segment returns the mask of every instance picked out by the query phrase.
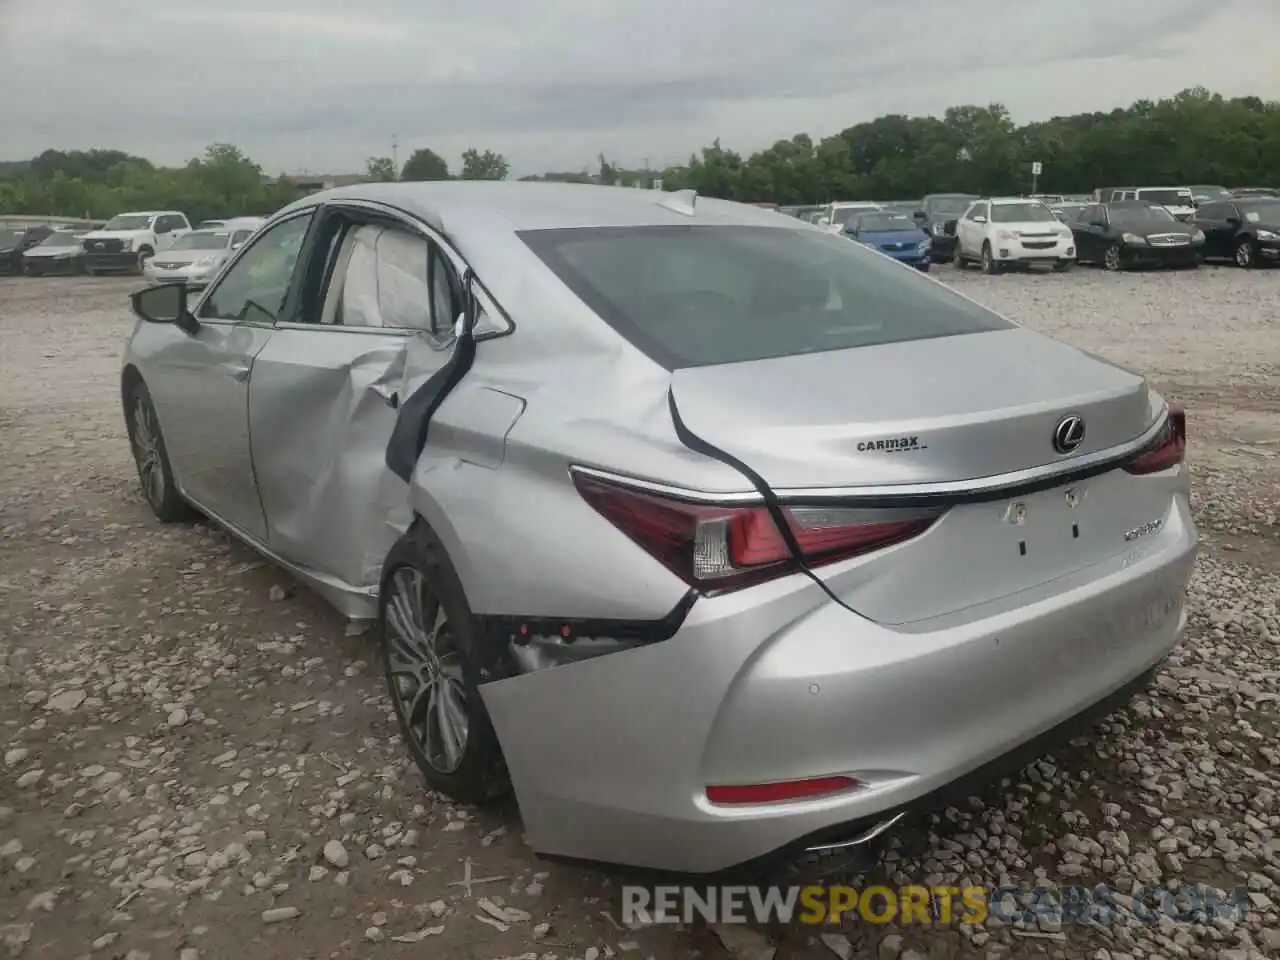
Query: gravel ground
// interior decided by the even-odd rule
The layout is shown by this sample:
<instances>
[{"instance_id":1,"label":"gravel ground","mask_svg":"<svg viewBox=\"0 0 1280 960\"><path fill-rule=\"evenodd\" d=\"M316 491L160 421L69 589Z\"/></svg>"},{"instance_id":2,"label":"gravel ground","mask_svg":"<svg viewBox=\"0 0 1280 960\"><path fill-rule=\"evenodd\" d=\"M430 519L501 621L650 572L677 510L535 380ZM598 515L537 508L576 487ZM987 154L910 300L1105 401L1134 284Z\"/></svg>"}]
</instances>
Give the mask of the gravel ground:
<instances>
[{"instance_id":1,"label":"gravel ground","mask_svg":"<svg viewBox=\"0 0 1280 960\"><path fill-rule=\"evenodd\" d=\"M124 298L137 281L112 279L0 280L0 607L0 942L0 956L161 958L405 956L412 951L459 958L737 957L747 960L864 956L910 960L950 957L1245 957L1280 954L1280 814L1275 702L1280 692L1280 529L1276 528L1280 467L1280 275L1209 267L1195 273L1107 275L1092 271L989 278L941 267L935 275L1036 328L1140 369L1189 411L1197 513L1206 545L1192 589L1190 633L1152 689L1083 740L959 809L943 811L919 846L894 850L878 878L894 882L1112 884L1128 894L1137 883L1196 884L1253 891L1248 912L1234 919L1056 928L1053 923L892 930L864 925L819 940L810 932L618 927L616 880L537 861L523 844L515 810L472 812L429 793L401 750L368 636L352 636L324 604L214 528L157 525L137 492L118 405L118 355L130 322Z\"/></svg>"}]
</instances>

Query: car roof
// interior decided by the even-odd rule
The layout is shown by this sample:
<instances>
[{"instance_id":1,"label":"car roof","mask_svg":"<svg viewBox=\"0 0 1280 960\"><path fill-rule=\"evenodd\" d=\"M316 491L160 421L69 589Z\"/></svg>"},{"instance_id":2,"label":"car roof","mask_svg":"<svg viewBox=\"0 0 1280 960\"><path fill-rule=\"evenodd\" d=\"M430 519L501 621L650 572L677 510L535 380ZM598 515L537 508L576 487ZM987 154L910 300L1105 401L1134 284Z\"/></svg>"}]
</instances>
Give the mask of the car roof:
<instances>
[{"instance_id":1,"label":"car roof","mask_svg":"<svg viewBox=\"0 0 1280 960\"><path fill-rule=\"evenodd\" d=\"M478 236L496 231L508 233L530 230L623 226L710 225L770 226L785 229L807 229L801 222L775 210L706 197L697 197L692 217L663 205L661 201L672 203L677 194L651 190L583 184L513 181L438 181L432 182L368 183L333 188L297 201L289 209L301 209L324 201L367 200L397 208L452 236Z\"/></svg>"},{"instance_id":2,"label":"car roof","mask_svg":"<svg viewBox=\"0 0 1280 960\"><path fill-rule=\"evenodd\" d=\"M1038 204L1044 206L1048 206L1045 202L1037 198L1003 197L990 198L991 203L999 205L1026 204Z\"/></svg>"}]
</instances>

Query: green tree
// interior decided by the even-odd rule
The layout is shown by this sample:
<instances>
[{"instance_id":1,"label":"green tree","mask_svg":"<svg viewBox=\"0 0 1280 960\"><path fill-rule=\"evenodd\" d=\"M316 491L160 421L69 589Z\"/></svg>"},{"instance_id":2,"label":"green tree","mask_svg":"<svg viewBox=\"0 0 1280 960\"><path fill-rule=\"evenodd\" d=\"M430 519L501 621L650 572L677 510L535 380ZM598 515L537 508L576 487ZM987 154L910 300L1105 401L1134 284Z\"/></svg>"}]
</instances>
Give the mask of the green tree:
<instances>
[{"instance_id":1,"label":"green tree","mask_svg":"<svg viewBox=\"0 0 1280 960\"><path fill-rule=\"evenodd\" d=\"M395 168L391 158L383 157L369 157L366 162L366 180L374 182L391 182L396 180Z\"/></svg>"},{"instance_id":2,"label":"green tree","mask_svg":"<svg viewBox=\"0 0 1280 960\"><path fill-rule=\"evenodd\" d=\"M509 165L505 158L500 154L486 149L482 154L473 148L463 152L462 159L461 179L470 180L505 180L509 172Z\"/></svg>"},{"instance_id":3,"label":"green tree","mask_svg":"<svg viewBox=\"0 0 1280 960\"><path fill-rule=\"evenodd\" d=\"M402 169L401 179L407 181L437 181L450 179L450 175L446 161L432 150L425 148L419 148L414 151L406 161Z\"/></svg>"}]
</instances>

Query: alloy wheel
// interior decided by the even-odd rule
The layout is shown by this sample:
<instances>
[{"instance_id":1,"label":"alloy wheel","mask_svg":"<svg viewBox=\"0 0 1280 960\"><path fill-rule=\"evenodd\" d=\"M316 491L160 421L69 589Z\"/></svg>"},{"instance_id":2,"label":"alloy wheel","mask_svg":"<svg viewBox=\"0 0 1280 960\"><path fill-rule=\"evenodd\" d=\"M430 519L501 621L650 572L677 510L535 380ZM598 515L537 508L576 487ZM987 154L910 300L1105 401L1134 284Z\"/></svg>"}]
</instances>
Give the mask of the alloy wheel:
<instances>
[{"instance_id":1,"label":"alloy wheel","mask_svg":"<svg viewBox=\"0 0 1280 960\"><path fill-rule=\"evenodd\" d=\"M386 650L390 689L396 707L430 767L442 774L456 772L465 757L469 730L469 715L466 689L455 639L444 608L419 571L407 566L396 569L386 586Z\"/></svg>"},{"instance_id":2,"label":"alloy wheel","mask_svg":"<svg viewBox=\"0 0 1280 960\"><path fill-rule=\"evenodd\" d=\"M159 510L165 499L165 480L158 428L151 404L142 396L134 402L132 439L136 464L143 493L153 508Z\"/></svg>"},{"instance_id":3,"label":"alloy wheel","mask_svg":"<svg viewBox=\"0 0 1280 960\"><path fill-rule=\"evenodd\" d=\"M1104 255L1104 265L1107 270L1114 271L1120 271L1122 264L1120 246L1112 244L1106 251Z\"/></svg>"},{"instance_id":4,"label":"alloy wheel","mask_svg":"<svg viewBox=\"0 0 1280 960\"><path fill-rule=\"evenodd\" d=\"M1236 247L1235 256L1235 261L1238 266L1242 268L1248 268L1252 266L1253 255L1252 245L1247 241L1241 243Z\"/></svg>"}]
</instances>

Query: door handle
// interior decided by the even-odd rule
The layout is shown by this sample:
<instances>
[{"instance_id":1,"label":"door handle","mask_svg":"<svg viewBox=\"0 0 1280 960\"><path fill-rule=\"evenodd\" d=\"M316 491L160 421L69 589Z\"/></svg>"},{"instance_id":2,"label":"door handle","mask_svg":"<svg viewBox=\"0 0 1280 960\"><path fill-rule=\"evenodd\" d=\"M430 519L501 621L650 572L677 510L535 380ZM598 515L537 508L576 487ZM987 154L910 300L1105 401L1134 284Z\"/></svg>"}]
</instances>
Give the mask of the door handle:
<instances>
[{"instance_id":1,"label":"door handle","mask_svg":"<svg viewBox=\"0 0 1280 960\"><path fill-rule=\"evenodd\" d=\"M251 367L246 364L237 364L228 366L228 370L232 378L238 382L243 382L248 380L250 375Z\"/></svg>"}]
</instances>

